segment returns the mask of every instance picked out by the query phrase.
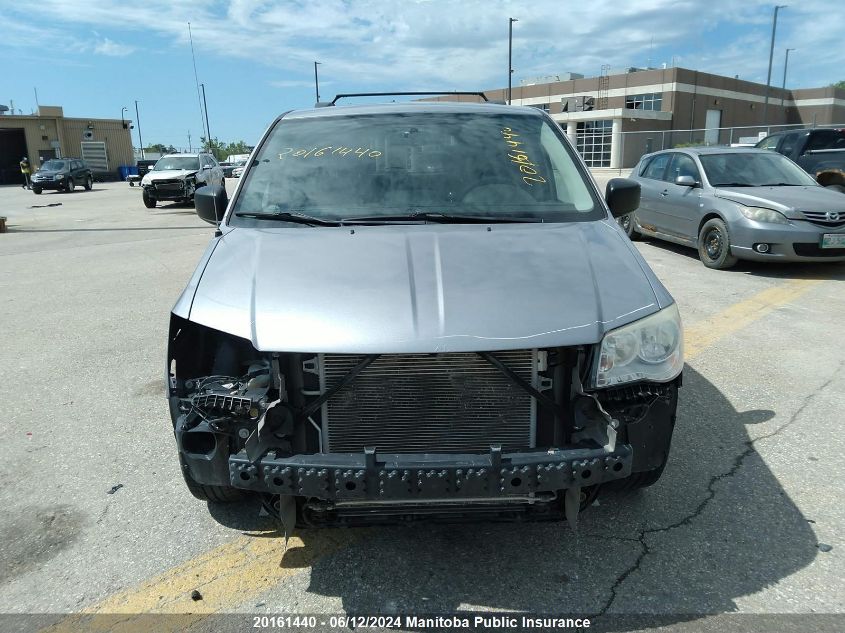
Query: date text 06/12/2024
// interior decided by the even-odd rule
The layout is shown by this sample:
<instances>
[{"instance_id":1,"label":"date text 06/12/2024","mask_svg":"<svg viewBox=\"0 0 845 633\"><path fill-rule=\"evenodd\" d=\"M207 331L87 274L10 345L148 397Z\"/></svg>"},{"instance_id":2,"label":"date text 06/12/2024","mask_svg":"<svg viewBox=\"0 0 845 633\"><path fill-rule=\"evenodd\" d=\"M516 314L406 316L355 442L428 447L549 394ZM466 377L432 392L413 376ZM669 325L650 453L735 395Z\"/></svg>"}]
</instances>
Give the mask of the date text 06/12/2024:
<instances>
[{"instance_id":1,"label":"date text 06/12/2024","mask_svg":"<svg viewBox=\"0 0 845 633\"><path fill-rule=\"evenodd\" d=\"M295 628L314 628L318 626L336 628L397 628L440 629L473 630L478 628L485 629L541 629L578 630L590 628L591 624L589 618L574 617L489 615L458 616L362 616L345 615L325 617L289 615L285 616L253 616L253 628L270 628L274 629Z\"/></svg>"}]
</instances>

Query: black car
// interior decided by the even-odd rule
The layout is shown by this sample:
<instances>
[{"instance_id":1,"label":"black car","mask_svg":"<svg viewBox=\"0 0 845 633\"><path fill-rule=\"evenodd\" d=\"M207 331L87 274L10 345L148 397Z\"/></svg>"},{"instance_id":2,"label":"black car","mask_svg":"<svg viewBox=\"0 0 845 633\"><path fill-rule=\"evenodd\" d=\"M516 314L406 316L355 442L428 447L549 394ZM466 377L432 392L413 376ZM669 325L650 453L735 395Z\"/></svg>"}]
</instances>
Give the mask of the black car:
<instances>
[{"instance_id":1,"label":"black car","mask_svg":"<svg viewBox=\"0 0 845 633\"><path fill-rule=\"evenodd\" d=\"M43 190L58 190L70 192L77 186L81 186L90 191L93 185L93 175L91 170L83 160L75 158L48 159L32 176L32 189L35 194L41 194Z\"/></svg>"}]
</instances>

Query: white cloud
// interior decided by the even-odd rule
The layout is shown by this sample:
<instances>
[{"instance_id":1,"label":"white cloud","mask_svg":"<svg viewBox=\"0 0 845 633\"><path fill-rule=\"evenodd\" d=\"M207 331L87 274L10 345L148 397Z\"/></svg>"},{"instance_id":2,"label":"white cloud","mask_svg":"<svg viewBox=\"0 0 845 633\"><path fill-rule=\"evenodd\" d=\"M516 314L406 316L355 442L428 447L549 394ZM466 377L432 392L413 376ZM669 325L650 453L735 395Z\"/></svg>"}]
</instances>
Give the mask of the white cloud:
<instances>
[{"instance_id":1,"label":"white cloud","mask_svg":"<svg viewBox=\"0 0 845 633\"><path fill-rule=\"evenodd\" d=\"M117 43L108 38L101 39L101 41L94 45L93 51L98 54L109 56L115 56L120 57L129 55L136 50L134 47Z\"/></svg>"},{"instance_id":2,"label":"white cloud","mask_svg":"<svg viewBox=\"0 0 845 633\"><path fill-rule=\"evenodd\" d=\"M555 0L536 0L529 5L501 0L432 1L382 0L283 2L232 0L223 11L204 1L174 3L167 0L149 0L132 6L132 19L127 21L124 2L101 0L81 11L75 0L40 0L26 9L47 22L74 23L109 29L110 33L133 30L165 37L178 47L187 44L187 24L190 20L199 66L210 66L209 54L240 58L275 69L277 81L297 81L306 78L314 60L321 60L320 77L347 87L389 86L398 89L465 89L501 87L507 80L507 17L520 19L514 26L514 63L516 78L569 71L595 75L605 63L614 68L647 64L652 46L658 51L652 65L670 61L673 54L683 58L685 67L765 82L772 6L769 0L710 0L642 0L634 4L608 0L563 4ZM845 30L845 13L832 11L826 0L806 0L781 12L775 68L785 46L807 49L789 60L797 82L804 86L823 84L840 78L841 35ZM128 54L125 46L106 40L97 45L101 54Z\"/></svg>"}]
</instances>

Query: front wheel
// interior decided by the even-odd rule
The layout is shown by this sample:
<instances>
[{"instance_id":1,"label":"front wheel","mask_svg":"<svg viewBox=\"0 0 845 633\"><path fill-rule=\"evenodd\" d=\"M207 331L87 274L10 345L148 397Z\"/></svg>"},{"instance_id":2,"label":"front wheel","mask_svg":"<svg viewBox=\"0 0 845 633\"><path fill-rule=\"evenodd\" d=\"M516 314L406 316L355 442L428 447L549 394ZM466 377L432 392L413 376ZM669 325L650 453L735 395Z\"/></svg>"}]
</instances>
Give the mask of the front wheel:
<instances>
[{"instance_id":1,"label":"front wheel","mask_svg":"<svg viewBox=\"0 0 845 633\"><path fill-rule=\"evenodd\" d=\"M638 239L640 235L636 228L635 213L631 213L617 218L617 222L629 238L629 239L634 240Z\"/></svg>"},{"instance_id":2,"label":"front wheel","mask_svg":"<svg viewBox=\"0 0 845 633\"><path fill-rule=\"evenodd\" d=\"M155 208L157 203L156 199L149 195L148 192L144 189L142 196L143 201L146 208Z\"/></svg>"},{"instance_id":3,"label":"front wheel","mask_svg":"<svg viewBox=\"0 0 845 633\"><path fill-rule=\"evenodd\" d=\"M84 184L84 187L86 191L91 191L93 187L93 178L89 175L86 180Z\"/></svg>"},{"instance_id":4,"label":"front wheel","mask_svg":"<svg viewBox=\"0 0 845 633\"><path fill-rule=\"evenodd\" d=\"M68 178L66 182L66 192L69 193L73 192L75 186L72 178Z\"/></svg>"},{"instance_id":5,"label":"front wheel","mask_svg":"<svg viewBox=\"0 0 845 633\"><path fill-rule=\"evenodd\" d=\"M230 503L242 500L245 496L245 492L237 488L224 486L206 485L196 482L189 473L185 464L180 457L180 462L182 466L182 474L186 485L190 493L196 498L200 500L221 503Z\"/></svg>"},{"instance_id":6,"label":"front wheel","mask_svg":"<svg viewBox=\"0 0 845 633\"><path fill-rule=\"evenodd\" d=\"M698 241L698 251L700 259L706 267L714 269L728 269L736 264L737 258L731 254L730 236L726 224L719 218L712 218L703 225L700 231Z\"/></svg>"},{"instance_id":7,"label":"front wheel","mask_svg":"<svg viewBox=\"0 0 845 633\"><path fill-rule=\"evenodd\" d=\"M39 195L42 193L42 189L39 187L34 186L33 188L32 186L32 190L34 194Z\"/></svg>"}]
</instances>

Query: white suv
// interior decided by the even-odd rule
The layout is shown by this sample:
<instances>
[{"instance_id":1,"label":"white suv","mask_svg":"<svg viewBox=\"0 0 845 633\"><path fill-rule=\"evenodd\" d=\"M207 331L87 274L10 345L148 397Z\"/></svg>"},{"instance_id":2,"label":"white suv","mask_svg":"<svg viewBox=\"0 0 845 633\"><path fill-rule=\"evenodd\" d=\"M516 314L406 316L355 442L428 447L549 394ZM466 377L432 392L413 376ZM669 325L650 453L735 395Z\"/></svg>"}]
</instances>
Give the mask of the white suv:
<instances>
[{"instance_id":1,"label":"white suv","mask_svg":"<svg viewBox=\"0 0 845 633\"><path fill-rule=\"evenodd\" d=\"M196 188L207 185L224 185L223 169L212 155L207 153L197 154L169 154L159 159L154 166L143 178L141 182L144 203L147 208L154 208L159 200L169 200L192 203Z\"/></svg>"}]
</instances>

